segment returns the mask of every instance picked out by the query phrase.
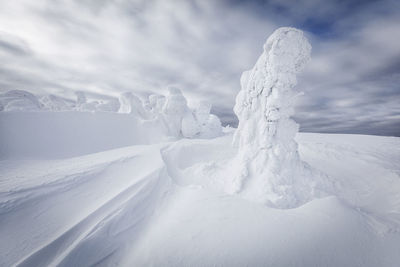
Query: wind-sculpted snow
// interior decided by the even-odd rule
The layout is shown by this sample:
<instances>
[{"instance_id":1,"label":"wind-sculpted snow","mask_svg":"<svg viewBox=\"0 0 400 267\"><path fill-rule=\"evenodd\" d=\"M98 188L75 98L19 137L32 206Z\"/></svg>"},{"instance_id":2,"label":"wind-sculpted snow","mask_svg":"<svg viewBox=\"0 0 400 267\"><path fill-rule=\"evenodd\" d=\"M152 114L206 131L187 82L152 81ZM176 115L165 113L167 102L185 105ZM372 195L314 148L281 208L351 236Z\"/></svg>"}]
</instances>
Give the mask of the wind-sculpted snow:
<instances>
[{"instance_id":1,"label":"wind-sculpted snow","mask_svg":"<svg viewBox=\"0 0 400 267\"><path fill-rule=\"evenodd\" d=\"M168 182L157 144L156 145L143 147L138 146L127 148L60 161L42 161L47 167L36 165L40 162L33 163L0 176L1 185L0 190L0 231L1 235L0 246L0 266L92 266L112 251L122 250L126 242L132 245L137 241L162 195L168 188ZM23 170L29 171L29 175L24 180ZM25 239L32 234L39 238ZM10 231L12 227L19 232ZM23 213L24 220L19 219Z\"/></svg>"},{"instance_id":2,"label":"wind-sculpted snow","mask_svg":"<svg viewBox=\"0 0 400 267\"><path fill-rule=\"evenodd\" d=\"M400 198L399 138L343 135L298 134L300 156L314 168L319 168L327 173L332 181L340 181L341 187L334 196L316 199L295 209L276 209L224 192L226 179L225 165L237 153L231 145L233 135L229 134L213 139L185 139L156 145L134 146L68 159L31 161L8 160L0 161L0 266L135 266L369 266L396 267L400 259L398 245L400 241Z\"/></svg>"},{"instance_id":3,"label":"wind-sculpted snow","mask_svg":"<svg viewBox=\"0 0 400 267\"><path fill-rule=\"evenodd\" d=\"M264 46L264 50L252 70L244 72L241 77L241 89L237 96L234 111L240 121L234 137L234 144L238 146L238 154L233 164L239 166L232 190L241 194L246 197L272 206L286 208L294 207L309 201L312 197L315 189L314 172L301 161L297 151L297 144L294 139L299 127L290 117L294 114L293 104L299 93L293 89L296 84L296 76L310 59L311 46L301 31L293 28L279 28L270 36Z\"/></svg>"}]
</instances>

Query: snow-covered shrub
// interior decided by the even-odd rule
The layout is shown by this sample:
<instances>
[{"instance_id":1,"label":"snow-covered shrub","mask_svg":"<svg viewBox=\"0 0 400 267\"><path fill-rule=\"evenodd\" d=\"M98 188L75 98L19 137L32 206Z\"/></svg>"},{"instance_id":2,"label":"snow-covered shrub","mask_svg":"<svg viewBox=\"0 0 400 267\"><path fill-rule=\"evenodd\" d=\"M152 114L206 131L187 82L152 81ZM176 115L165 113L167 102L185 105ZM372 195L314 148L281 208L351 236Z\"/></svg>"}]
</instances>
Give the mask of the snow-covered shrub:
<instances>
[{"instance_id":1,"label":"snow-covered shrub","mask_svg":"<svg viewBox=\"0 0 400 267\"><path fill-rule=\"evenodd\" d=\"M294 139L299 127L290 117L294 114L293 104L299 93L293 89L296 84L296 76L310 59L311 46L300 30L285 27L277 29L268 39L264 46L264 50L252 70L244 72L241 77L241 89L237 96L234 111L240 121L234 136L234 145L238 146L238 152L235 162L235 166L240 166L239 175L235 182L235 190L241 192L245 197L274 206L284 208L294 207L307 201L312 197L313 189L312 173L300 159L297 149L297 144Z\"/></svg>"}]
</instances>

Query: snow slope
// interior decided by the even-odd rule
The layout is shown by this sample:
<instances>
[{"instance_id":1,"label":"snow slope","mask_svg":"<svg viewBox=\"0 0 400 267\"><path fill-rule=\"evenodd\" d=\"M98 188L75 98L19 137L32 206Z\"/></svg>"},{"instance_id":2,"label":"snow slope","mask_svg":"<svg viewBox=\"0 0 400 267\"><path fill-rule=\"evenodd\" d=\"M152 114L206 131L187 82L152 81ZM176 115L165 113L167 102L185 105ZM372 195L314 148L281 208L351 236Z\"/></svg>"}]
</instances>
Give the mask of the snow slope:
<instances>
[{"instance_id":1,"label":"snow slope","mask_svg":"<svg viewBox=\"0 0 400 267\"><path fill-rule=\"evenodd\" d=\"M398 266L400 262L400 164L400 138L351 135L298 134L300 158L315 168L326 173L337 189L331 196L315 199L295 209L275 209L244 199L239 195L225 193L231 177L221 170L223 164L237 153L231 145L232 135L228 133L223 137L207 140L185 139L175 142L132 146L61 160L37 160L33 161L4 159L0 163L0 266L267 266Z\"/></svg>"},{"instance_id":2,"label":"snow slope","mask_svg":"<svg viewBox=\"0 0 400 267\"><path fill-rule=\"evenodd\" d=\"M131 114L123 114L104 112L90 112L68 111L58 112L43 111L39 112L0 112L0 159L35 159L39 158L44 159L58 159L78 156L131 145L149 144L162 141L165 137L161 128L163 126L155 120L144 121Z\"/></svg>"},{"instance_id":3,"label":"snow slope","mask_svg":"<svg viewBox=\"0 0 400 267\"><path fill-rule=\"evenodd\" d=\"M145 219L152 211L158 195L163 189L166 182L164 171L164 166L159 155L159 148L155 146L142 147L137 146L60 161L13 162L7 161L2 161L0 231L2 238L0 249L2 254L0 266L8 266L18 263L24 266L42 266L59 263L75 249L82 241L95 233L97 237L102 224L110 220L116 222L108 231L108 237L113 236L117 237L131 227L134 233L130 235L136 238L137 234L144 225ZM96 260L102 257L101 251L94 250ZM121 238L115 238L116 245L122 246ZM112 243L108 242L106 246L112 248ZM111 253L108 249L105 253Z\"/></svg>"}]
</instances>

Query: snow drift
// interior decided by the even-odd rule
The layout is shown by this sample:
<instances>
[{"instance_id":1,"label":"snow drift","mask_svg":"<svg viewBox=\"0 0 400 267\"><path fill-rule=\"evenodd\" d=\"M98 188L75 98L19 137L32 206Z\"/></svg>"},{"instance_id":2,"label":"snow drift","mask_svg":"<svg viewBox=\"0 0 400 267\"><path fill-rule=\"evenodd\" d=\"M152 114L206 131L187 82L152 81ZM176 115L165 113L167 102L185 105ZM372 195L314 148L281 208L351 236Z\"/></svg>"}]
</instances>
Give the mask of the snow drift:
<instances>
[{"instance_id":1,"label":"snow drift","mask_svg":"<svg viewBox=\"0 0 400 267\"><path fill-rule=\"evenodd\" d=\"M400 217L399 138L348 135L298 134L300 156L309 164L326 172L332 180L340 182L342 186L335 196L315 199L300 207L292 209L274 209L216 189L223 176L209 175L216 166L214 162L235 157L235 151L230 145L232 134L214 139L182 139L176 142L156 145L132 146L64 160L20 161L0 161L0 266L114 266L333 266L397 266L400 259L398 251Z\"/></svg>"}]
</instances>

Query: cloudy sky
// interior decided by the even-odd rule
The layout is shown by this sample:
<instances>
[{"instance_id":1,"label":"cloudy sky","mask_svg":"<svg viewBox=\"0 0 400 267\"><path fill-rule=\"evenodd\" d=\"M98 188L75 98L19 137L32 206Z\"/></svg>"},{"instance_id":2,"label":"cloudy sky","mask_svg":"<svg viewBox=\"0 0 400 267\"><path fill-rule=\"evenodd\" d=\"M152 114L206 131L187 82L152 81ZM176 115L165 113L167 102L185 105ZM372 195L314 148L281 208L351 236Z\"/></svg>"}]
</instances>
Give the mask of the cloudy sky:
<instances>
[{"instance_id":1,"label":"cloudy sky","mask_svg":"<svg viewBox=\"0 0 400 267\"><path fill-rule=\"evenodd\" d=\"M255 1L201 0L34 0L0 0L0 90L23 89L38 94L50 93L72 98L74 90L82 90L95 94L115 96L122 92L133 91L143 96L149 93L165 93L166 85L178 85L190 101L197 99L206 99L213 103L213 112L220 116L224 123L236 125L236 118L232 112L235 96L240 89L239 79L242 72L251 68L262 51L262 46L268 36L277 28L283 26L293 26L303 30L313 46L312 60L300 77L298 86L305 94L297 105L295 119L300 123L302 131L344 133L356 133L400 136L400 1L394 0L369 1L365 0L305 0L293 1L285 0Z\"/></svg>"}]
</instances>

